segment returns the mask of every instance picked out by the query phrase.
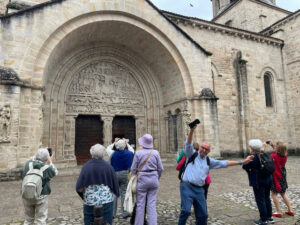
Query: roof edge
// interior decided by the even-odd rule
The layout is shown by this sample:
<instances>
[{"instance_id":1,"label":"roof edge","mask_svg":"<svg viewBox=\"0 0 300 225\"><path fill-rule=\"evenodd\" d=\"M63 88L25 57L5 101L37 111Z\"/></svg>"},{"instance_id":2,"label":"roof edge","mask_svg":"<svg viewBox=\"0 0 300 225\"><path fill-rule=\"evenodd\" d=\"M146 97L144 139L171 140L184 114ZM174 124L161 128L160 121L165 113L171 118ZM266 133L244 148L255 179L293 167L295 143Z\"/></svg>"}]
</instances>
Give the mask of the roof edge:
<instances>
[{"instance_id":1,"label":"roof edge","mask_svg":"<svg viewBox=\"0 0 300 225\"><path fill-rule=\"evenodd\" d=\"M274 28L276 28L280 26L286 22L288 20L295 16L296 17L300 15L300 9L298 9L298 10L293 13L292 13L289 15L274 23L268 27L264 29L261 31L260 32L261 34L265 34L269 31L270 31Z\"/></svg>"},{"instance_id":2,"label":"roof edge","mask_svg":"<svg viewBox=\"0 0 300 225\"><path fill-rule=\"evenodd\" d=\"M244 30L237 28L231 27L221 24L201 19L193 17L189 17L178 14L165 11L163 11L163 13L170 17L176 20L183 20L188 23L192 25L194 27L198 26L201 28L211 30L220 31L223 33L227 33L231 32L232 34L236 36L240 36L243 38L247 37L245 36L253 37L253 40L269 43L267 42L274 42L274 43L282 45L284 43L283 40L277 38L271 37L266 36L262 34L246 30ZM261 41L264 40L266 41Z\"/></svg>"},{"instance_id":3,"label":"roof edge","mask_svg":"<svg viewBox=\"0 0 300 225\"><path fill-rule=\"evenodd\" d=\"M157 7L149 0L144 0L151 6L162 16L171 24L175 27L176 31L177 30L190 41L199 49L200 49L205 55L210 56L213 54L205 49L200 45L190 36L183 30L178 26L171 20L165 15L164 14L162 10L161 10Z\"/></svg>"},{"instance_id":4,"label":"roof edge","mask_svg":"<svg viewBox=\"0 0 300 225\"><path fill-rule=\"evenodd\" d=\"M61 3L67 0L50 0L48 1L43 3L37 4L35 5L16 12L11 13L1 16L0 15L0 20L5 20L15 16L20 16L27 13L32 13L30 12L38 10L48 6Z\"/></svg>"}]
</instances>

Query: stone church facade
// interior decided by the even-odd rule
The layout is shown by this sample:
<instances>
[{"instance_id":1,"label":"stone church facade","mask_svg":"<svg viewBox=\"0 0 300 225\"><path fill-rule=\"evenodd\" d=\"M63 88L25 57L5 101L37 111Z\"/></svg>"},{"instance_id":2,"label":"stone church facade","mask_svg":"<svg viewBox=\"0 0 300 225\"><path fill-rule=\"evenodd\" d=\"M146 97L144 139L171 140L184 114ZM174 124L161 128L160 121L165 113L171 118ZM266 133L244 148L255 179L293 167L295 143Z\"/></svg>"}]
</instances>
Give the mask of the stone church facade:
<instances>
[{"instance_id":1,"label":"stone church facade","mask_svg":"<svg viewBox=\"0 0 300 225\"><path fill-rule=\"evenodd\" d=\"M280 140L286 143L291 151L299 148L300 121L299 116L299 77L300 60L299 41L300 11L292 13L277 7L275 1L257 0L213 0L214 20L208 21L158 10L149 0L76 0L24 1L13 0L9 2L1 1L1 7L0 54L0 160L0 171L8 171L22 166L39 146L51 146L55 153L55 161L64 165L82 164L87 160L89 147L98 142L108 146L115 137L127 137L134 146L141 134L150 133L154 136L154 146L163 154L174 153L182 146L188 131L188 122L197 117L201 123L195 135L196 140L211 142L213 156L232 154L242 155L248 152L247 141L252 138Z\"/></svg>"}]
</instances>

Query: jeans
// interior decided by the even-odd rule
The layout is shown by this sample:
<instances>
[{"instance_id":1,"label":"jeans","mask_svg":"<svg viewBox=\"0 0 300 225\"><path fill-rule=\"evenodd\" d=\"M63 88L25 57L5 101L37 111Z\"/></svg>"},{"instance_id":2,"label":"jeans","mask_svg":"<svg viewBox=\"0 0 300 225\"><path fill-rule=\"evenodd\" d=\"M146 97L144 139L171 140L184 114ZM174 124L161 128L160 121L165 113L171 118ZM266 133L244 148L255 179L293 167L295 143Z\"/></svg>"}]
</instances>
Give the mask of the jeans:
<instances>
[{"instance_id":1,"label":"jeans","mask_svg":"<svg viewBox=\"0 0 300 225\"><path fill-rule=\"evenodd\" d=\"M129 213L128 212L124 210L124 202L127 188L128 182L128 170L124 170L122 171L117 171L116 173L118 181L120 194L121 198L121 212L123 217L125 217L129 215ZM114 212L113 216L115 217L117 213L118 198L116 196L114 199Z\"/></svg>"},{"instance_id":2,"label":"jeans","mask_svg":"<svg viewBox=\"0 0 300 225\"><path fill-rule=\"evenodd\" d=\"M267 221L267 219L272 217L272 209L270 197L270 185L260 185L262 186L257 186L253 187L254 194L258 209L259 209L260 217L260 218L263 222Z\"/></svg>"},{"instance_id":3,"label":"jeans","mask_svg":"<svg viewBox=\"0 0 300 225\"><path fill-rule=\"evenodd\" d=\"M189 184L182 182L181 181L180 186L181 206L181 210L179 218L178 225L185 225L187 220L191 213L191 207L193 204L196 220L196 225L206 225L207 221L206 201L205 200L204 188L195 187Z\"/></svg>"},{"instance_id":4,"label":"jeans","mask_svg":"<svg viewBox=\"0 0 300 225\"><path fill-rule=\"evenodd\" d=\"M104 213L103 218L103 222L105 222L111 225L112 225L113 217L113 202L111 202L109 203L103 204L103 209ZM84 205L83 209L84 217L84 225L90 225L93 221L94 223L94 216L93 209L94 211L94 206L92 206Z\"/></svg>"}]
</instances>

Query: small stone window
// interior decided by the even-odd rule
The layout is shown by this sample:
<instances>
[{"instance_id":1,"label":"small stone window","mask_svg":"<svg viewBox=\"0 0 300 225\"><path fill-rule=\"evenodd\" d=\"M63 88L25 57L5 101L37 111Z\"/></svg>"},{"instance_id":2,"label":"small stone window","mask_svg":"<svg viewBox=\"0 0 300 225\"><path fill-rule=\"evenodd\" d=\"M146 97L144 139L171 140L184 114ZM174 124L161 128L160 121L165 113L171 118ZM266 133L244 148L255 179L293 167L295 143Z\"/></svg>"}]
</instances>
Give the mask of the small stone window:
<instances>
[{"instance_id":1,"label":"small stone window","mask_svg":"<svg viewBox=\"0 0 300 225\"><path fill-rule=\"evenodd\" d=\"M271 78L271 74L267 72L268 73L265 73L264 77L264 81L265 97L266 107L273 107L272 91L271 84L272 79Z\"/></svg>"}]
</instances>

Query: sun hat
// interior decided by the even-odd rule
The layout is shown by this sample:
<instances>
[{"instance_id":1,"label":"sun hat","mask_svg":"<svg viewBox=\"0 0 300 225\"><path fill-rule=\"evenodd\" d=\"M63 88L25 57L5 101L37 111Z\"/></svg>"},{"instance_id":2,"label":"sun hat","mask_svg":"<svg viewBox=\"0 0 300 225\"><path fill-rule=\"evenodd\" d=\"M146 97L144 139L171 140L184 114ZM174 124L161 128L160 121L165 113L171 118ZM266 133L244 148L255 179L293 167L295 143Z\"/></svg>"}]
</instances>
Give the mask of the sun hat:
<instances>
[{"instance_id":1,"label":"sun hat","mask_svg":"<svg viewBox=\"0 0 300 225\"><path fill-rule=\"evenodd\" d=\"M143 136L138 139L139 144L145 148L153 148L153 139L152 135L148 134L144 134Z\"/></svg>"},{"instance_id":2,"label":"sun hat","mask_svg":"<svg viewBox=\"0 0 300 225\"><path fill-rule=\"evenodd\" d=\"M258 139L253 139L249 141L249 146L253 149L257 151L261 151L262 145L262 141Z\"/></svg>"}]
</instances>

